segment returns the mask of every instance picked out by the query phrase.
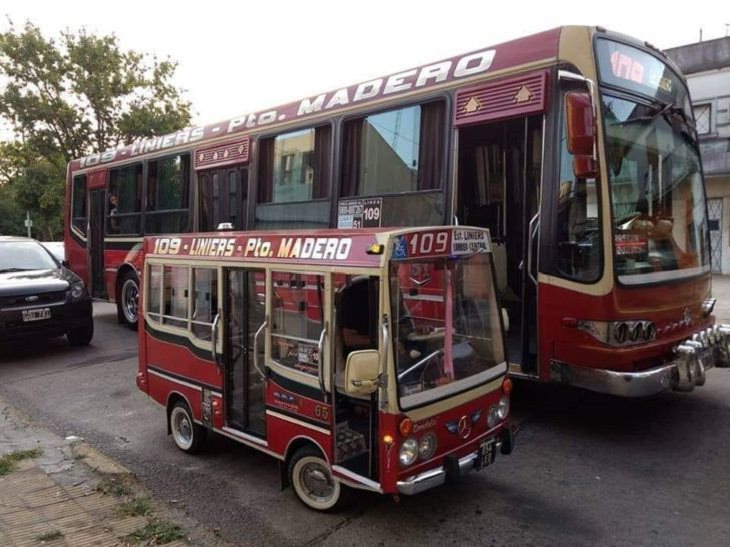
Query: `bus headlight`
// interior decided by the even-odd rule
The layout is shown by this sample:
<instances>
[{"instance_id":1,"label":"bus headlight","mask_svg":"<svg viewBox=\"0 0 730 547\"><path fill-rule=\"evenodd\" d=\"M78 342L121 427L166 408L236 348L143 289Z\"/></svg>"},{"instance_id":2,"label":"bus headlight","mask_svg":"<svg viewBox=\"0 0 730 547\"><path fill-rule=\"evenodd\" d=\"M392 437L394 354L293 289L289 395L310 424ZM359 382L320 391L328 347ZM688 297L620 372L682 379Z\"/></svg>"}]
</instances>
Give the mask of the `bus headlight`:
<instances>
[{"instance_id":1,"label":"bus headlight","mask_svg":"<svg viewBox=\"0 0 730 547\"><path fill-rule=\"evenodd\" d=\"M399 455L399 459L402 466L408 466L412 464L416 459L418 455L419 451L419 446L417 441L413 438L409 438L402 443Z\"/></svg>"},{"instance_id":2,"label":"bus headlight","mask_svg":"<svg viewBox=\"0 0 730 547\"><path fill-rule=\"evenodd\" d=\"M418 452L419 456L422 460L427 460L431 458L435 454L437 445L437 440L435 434L429 433L422 438L419 444Z\"/></svg>"},{"instance_id":3,"label":"bus headlight","mask_svg":"<svg viewBox=\"0 0 730 547\"><path fill-rule=\"evenodd\" d=\"M504 420L508 417L510 403L508 397L502 397L499 402L497 406L497 414L499 421Z\"/></svg>"},{"instance_id":4,"label":"bus headlight","mask_svg":"<svg viewBox=\"0 0 730 547\"><path fill-rule=\"evenodd\" d=\"M83 282L77 282L72 284L70 288L70 292L71 298L75 300L80 298L83 296L85 289Z\"/></svg>"},{"instance_id":5,"label":"bus headlight","mask_svg":"<svg viewBox=\"0 0 730 547\"><path fill-rule=\"evenodd\" d=\"M487 420L488 429L491 429L496 426L499 421L499 415L497 405L492 405L489 409Z\"/></svg>"}]
</instances>

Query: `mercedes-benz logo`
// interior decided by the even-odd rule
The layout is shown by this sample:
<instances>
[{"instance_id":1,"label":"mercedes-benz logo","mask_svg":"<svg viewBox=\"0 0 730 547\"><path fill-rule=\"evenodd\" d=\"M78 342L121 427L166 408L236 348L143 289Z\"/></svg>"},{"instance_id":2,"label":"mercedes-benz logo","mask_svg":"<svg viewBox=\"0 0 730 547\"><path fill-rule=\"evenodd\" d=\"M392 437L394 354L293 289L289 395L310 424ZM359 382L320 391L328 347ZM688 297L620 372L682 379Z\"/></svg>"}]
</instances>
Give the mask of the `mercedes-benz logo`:
<instances>
[{"instance_id":1,"label":"mercedes-benz logo","mask_svg":"<svg viewBox=\"0 0 730 547\"><path fill-rule=\"evenodd\" d=\"M465 439L470 435L471 431L471 420L466 416L462 416L458 423L458 435Z\"/></svg>"}]
</instances>

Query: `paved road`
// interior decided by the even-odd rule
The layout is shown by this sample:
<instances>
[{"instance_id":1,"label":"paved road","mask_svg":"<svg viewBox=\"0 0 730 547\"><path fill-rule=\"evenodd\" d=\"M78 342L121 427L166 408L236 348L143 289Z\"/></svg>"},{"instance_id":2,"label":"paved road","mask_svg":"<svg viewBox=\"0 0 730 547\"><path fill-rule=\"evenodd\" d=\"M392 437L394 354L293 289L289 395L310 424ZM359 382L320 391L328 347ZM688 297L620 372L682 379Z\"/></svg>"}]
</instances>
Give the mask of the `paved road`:
<instances>
[{"instance_id":1,"label":"paved road","mask_svg":"<svg viewBox=\"0 0 730 547\"><path fill-rule=\"evenodd\" d=\"M278 491L278 467L273 459L222 438L213 438L206 454L192 458L178 451L166 434L164 410L136 390L136 334L117 326L113 306L97 302L95 309L97 335L91 347L71 350L61 339L24 349L0 351L0 394L62 435L75 433L132 470L160 500L172 501L208 528L220 528L222 537L234 543L288 545L399 544L668 545L730 545L730 370L712 370L706 386L690 394L669 393L645 400L623 400L559 387L518 384L514 401L514 415L521 428L516 453L458 485L394 503L388 498L360 493L349 511L334 515L320 515L304 509L289 491ZM718 280L715 292L727 296L718 314L730 320L730 279Z\"/></svg>"}]
</instances>

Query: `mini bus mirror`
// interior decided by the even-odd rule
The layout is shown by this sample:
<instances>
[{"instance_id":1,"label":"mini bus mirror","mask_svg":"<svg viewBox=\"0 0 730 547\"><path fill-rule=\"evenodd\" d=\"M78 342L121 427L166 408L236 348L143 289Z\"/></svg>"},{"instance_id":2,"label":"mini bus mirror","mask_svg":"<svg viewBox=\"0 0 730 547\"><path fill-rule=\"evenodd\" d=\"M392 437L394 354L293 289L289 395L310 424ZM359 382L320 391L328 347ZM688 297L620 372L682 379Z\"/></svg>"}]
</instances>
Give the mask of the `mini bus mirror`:
<instances>
[{"instance_id":1,"label":"mini bus mirror","mask_svg":"<svg viewBox=\"0 0 730 547\"><path fill-rule=\"evenodd\" d=\"M346 364L345 377L345 389L348 394L353 395L364 395L373 393L377 388L380 382L379 375L379 368L380 356L378 351L373 349L350 352L348 356Z\"/></svg>"}]
</instances>

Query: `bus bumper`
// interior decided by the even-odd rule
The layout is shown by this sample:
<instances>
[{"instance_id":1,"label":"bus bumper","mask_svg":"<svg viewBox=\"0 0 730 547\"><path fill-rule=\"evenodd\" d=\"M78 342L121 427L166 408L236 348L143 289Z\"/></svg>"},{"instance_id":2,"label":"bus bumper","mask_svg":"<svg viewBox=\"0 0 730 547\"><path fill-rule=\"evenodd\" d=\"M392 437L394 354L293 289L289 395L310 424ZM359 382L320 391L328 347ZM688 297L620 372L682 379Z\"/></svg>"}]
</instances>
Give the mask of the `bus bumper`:
<instances>
[{"instance_id":1,"label":"bus bumper","mask_svg":"<svg viewBox=\"0 0 730 547\"><path fill-rule=\"evenodd\" d=\"M429 470L396 483L398 492L403 495L414 495L455 480L474 470L479 456L478 450L457 459L447 460L442 467ZM497 439L495 450L504 455L511 454L514 444L514 433L510 426L505 426Z\"/></svg>"},{"instance_id":2,"label":"bus bumper","mask_svg":"<svg viewBox=\"0 0 730 547\"><path fill-rule=\"evenodd\" d=\"M680 343L675 349L673 360L656 368L638 372L627 372L581 367L555 361L551 362L551 379L558 382L599 392L624 397L645 397L670 389L687 392L705 383L705 371L715 366L722 367L730 367L730 324L712 327L698 333Z\"/></svg>"}]
</instances>

